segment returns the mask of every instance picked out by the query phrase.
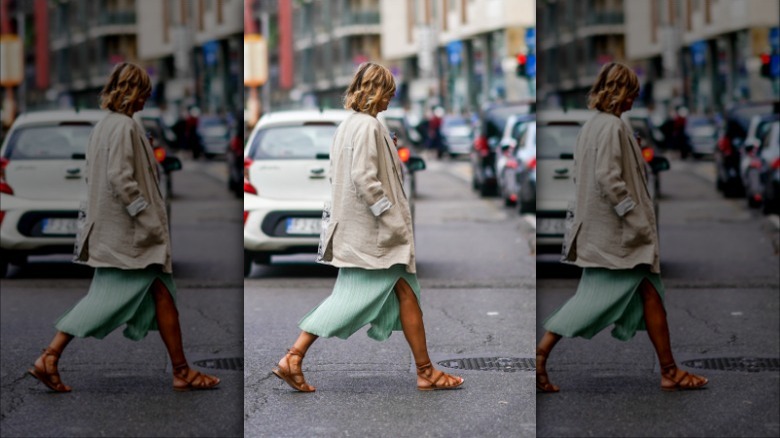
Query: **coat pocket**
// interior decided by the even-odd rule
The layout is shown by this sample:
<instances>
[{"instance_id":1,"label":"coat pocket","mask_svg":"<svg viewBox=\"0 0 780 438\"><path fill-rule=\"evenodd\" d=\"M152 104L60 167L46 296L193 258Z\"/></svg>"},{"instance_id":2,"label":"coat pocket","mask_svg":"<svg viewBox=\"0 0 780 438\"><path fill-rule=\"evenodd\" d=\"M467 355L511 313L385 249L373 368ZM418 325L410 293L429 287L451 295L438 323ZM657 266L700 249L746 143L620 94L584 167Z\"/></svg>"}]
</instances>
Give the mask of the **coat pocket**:
<instances>
[{"instance_id":1,"label":"coat pocket","mask_svg":"<svg viewBox=\"0 0 780 438\"><path fill-rule=\"evenodd\" d=\"M403 217L397 214L398 208L397 204L392 207L377 218L377 246L381 248L392 248L401 245L409 243L409 231Z\"/></svg>"},{"instance_id":2,"label":"coat pocket","mask_svg":"<svg viewBox=\"0 0 780 438\"><path fill-rule=\"evenodd\" d=\"M339 222L328 222L328 224L323 226L318 247L318 253L316 258L316 262L321 263L330 262L333 258L333 239L338 223Z\"/></svg>"},{"instance_id":3,"label":"coat pocket","mask_svg":"<svg viewBox=\"0 0 780 438\"><path fill-rule=\"evenodd\" d=\"M152 205L133 218L133 246L137 248L144 248L164 243L164 238L165 232L163 224L159 217L152 212Z\"/></svg>"},{"instance_id":4,"label":"coat pocket","mask_svg":"<svg viewBox=\"0 0 780 438\"><path fill-rule=\"evenodd\" d=\"M634 248L653 243L653 230L651 224L643 214L636 208L624 215L621 221L622 228L621 233L621 243L624 248Z\"/></svg>"}]
</instances>

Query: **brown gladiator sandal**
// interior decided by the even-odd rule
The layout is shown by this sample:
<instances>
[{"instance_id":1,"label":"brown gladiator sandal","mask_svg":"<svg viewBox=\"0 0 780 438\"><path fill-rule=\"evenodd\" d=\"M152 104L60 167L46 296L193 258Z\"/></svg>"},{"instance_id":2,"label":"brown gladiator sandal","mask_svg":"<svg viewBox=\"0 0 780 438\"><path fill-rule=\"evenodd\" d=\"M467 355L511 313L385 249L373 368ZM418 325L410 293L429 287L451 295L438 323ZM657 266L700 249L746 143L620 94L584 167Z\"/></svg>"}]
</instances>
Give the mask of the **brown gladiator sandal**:
<instances>
[{"instance_id":1,"label":"brown gladiator sandal","mask_svg":"<svg viewBox=\"0 0 780 438\"><path fill-rule=\"evenodd\" d=\"M302 362L304 354L294 347L292 347L286 352L287 362L287 367L277 366L272 369L273 374L284 381L290 386L298 391L305 392L314 392L315 388L306 382L301 371L294 373L291 370L289 356L295 355L300 357Z\"/></svg>"},{"instance_id":2,"label":"brown gladiator sandal","mask_svg":"<svg viewBox=\"0 0 780 438\"><path fill-rule=\"evenodd\" d=\"M451 375L435 369L430 361L422 365L417 365L417 375L430 384L426 386L422 386L418 385L418 390L424 391L435 390L446 390L458 388L464 383L464 379L460 377ZM432 369L430 377L425 375L427 369ZM452 384L450 378L455 379L457 383ZM440 373L434 380L436 370Z\"/></svg>"},{"instance_id":3,"label":"brown gladiator sandal","mask_svg":"<svg viewBox=\"0 0 780 438\"><path fill-rule=\"evenodd\" d=\"M48 347L43 350L41 358L43 364L43 368L39 368L36 364L33 368L28 369L28 373L47 386L47 387L56 392L70 392L71 388L63 383L61 380L56 366L60 356L61 352L60 352ZM46 360L46 356L54 356L56 359L54 363L55 368L53 372L49 372Z\"/></svg>"}]
</instances>

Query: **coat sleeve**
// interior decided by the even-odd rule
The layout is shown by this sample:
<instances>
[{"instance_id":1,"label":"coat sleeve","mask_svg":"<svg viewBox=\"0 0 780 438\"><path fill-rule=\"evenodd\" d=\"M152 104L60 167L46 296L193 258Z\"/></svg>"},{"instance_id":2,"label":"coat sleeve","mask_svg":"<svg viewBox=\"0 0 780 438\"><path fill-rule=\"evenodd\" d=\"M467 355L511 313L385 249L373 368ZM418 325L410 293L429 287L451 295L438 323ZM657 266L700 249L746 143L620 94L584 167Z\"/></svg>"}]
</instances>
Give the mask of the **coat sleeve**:
<instances>
[{"instance_id":1,"label":"coat sleeve","mask_svg":"<svg viewBox=\"0 0 780 438\"><path fill-rule=\"evenodd\" d=\"M107 175L110 186L117 197L121 200L130 216L134 217L148 207L148 203L141 193L139 186L134 174L134 156L136 149L133 137L134 133L132 127L127 125L117 127L109 137Z\"/></svg>"},{"instance_id":2,"label":"coat sleeve","mask_svg":"<svg viewBox=\"0 0 780 438\"><path fill-rule=\"evenodd\" d=\"M352 166L350 170L350 176L359 197L369 208L373 215L377 217L392 207L392 204L386 195L385 191L378 177L379 146L376 141L380 134L376 125L370 124L365 124L358 127L352 140L353 148L353 155Z\"/></svg>"},{"instance_id":3,"label":"coat sleeve","mask_svg":"<svg viewBox=\"0 0 780 438\"><path fill-rule=\"evenodd\" d=\"M600 190L608 199L617 215L622 217L636 207L636 203L630 196L623 178L622 153L628 150L627 140L619 125L611 124L603 128L597 138L595 173L596 180Z\"/></svg>"}]
</instances>

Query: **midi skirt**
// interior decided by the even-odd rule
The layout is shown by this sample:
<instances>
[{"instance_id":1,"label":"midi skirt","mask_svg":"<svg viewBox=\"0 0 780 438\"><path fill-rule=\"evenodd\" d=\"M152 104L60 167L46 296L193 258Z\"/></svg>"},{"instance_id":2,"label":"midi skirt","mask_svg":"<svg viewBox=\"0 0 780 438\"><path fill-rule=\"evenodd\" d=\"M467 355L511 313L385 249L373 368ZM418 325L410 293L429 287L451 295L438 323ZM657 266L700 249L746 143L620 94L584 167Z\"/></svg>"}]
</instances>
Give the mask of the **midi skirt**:
<instances>
[{"instance_id":1,"label":"midi skirt","mask_svg":"<svg viewBox=\"0 0 780 438\"><path fill-rule=\"evenodd\" d=\"M646 330L644 319L642 299L638 288L643 279L647 278L655 288L662 300L664 299L664 288L659 274L651 273L648 266L641 265L632 269L620 270L612 270L604 268L583 268L582 276L575 295L545 320L543 325L546 330L567 337L581 337L589 339L607 327L614 324L611 335L617 339L627 341L635 335L637 330Z\"/></svg>"},{"instance_id":2,"label":"midi skirt","mask_svg":"<svg viewBox=\"0 0 780 438\"><path fill-rule=\"evenodd\" d=\"M156 319L156 308L150 288L155 279L159 278L176 301L176 291L172 275L163 271L157 264L144 269L134 270L125 270L114 268L96 268L88 294L73 307L60 317L56 324L57 330L79 337L93 337L101 339L122 325L126 324L123 335L132 340L142 340L150 330L158 330Z\"/></svg>"},{"instance_id":3,"label":"midi skirt","mask_svg":"<svg viewBox=\"0 0 780 438\"><path fill-rule=\"evenodd\" d=\"M312 310L299 321L299 329L321 337L335 337L346 339L363 327L370 324L371 326L367 334L370 338L380 341L386 340L393 332L401 329L399 301L394 291L395 284L402 278L409 284L420 303L420 288L416 275L407 273L404 265L398 264L387 269L377 270L368 270L360 268L340 268L332 294Z\"/></svg>"}]
</instances>

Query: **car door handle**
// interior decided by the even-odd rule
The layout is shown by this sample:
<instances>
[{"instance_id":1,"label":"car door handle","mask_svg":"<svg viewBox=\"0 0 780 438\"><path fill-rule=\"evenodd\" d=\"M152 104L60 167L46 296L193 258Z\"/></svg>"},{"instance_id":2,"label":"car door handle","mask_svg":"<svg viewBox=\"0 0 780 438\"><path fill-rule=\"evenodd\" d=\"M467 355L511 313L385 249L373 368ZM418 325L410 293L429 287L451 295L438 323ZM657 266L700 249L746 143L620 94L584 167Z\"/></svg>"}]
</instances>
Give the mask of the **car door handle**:
<instances>
[{"instance_id":1,"label":"car door handle","mask_svg":"<svg viewBox=\"0 0 780 438\"><path fill-rule=\"evenodd\" d=\"M554 170L555 174L553 177L555 179L568 179L569 177L568 173L569 169L567 168L559 168Z\"/></svg>"},{"instance_id":2,"label":"car door handle","mask_svg":"<svg viewBox=\"0 0 780 438\"><path fill-rule=\"evenodd\" d=\"M325 169L323 168L312 168L314 169L310 169L310 173L309 177L313 179L318 179L325 178Z\"/></svg>"},{"instance_id":3,"label":"car door handle","mask_svg":"<svg viewBox=\"0 0 780 438\"><path fill-rule=\"evenodd\" d=\"M66 169L66 173L65 178L68 179L74 179L81 178L80 171L81 173L81 168L73 168L69 169Z\"/></svg>"}]
</instances>

